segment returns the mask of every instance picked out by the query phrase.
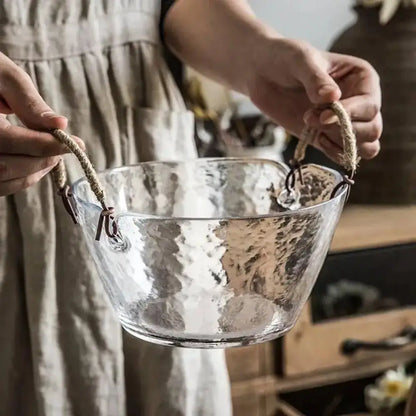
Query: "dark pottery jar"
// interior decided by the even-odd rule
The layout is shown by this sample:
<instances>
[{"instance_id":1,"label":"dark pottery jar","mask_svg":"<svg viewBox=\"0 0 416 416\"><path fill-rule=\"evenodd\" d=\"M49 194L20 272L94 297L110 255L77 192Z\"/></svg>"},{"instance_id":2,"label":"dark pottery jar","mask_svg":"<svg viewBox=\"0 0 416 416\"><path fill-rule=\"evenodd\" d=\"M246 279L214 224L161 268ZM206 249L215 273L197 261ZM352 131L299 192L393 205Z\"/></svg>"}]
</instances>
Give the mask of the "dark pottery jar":
<instances>
[{"instance_id":1,"label":"dark pottery jar","mask_svg":"<svg viewBox=\"0 0 416 416\"><path fill-rule=\"evenodd\" d=\"M403 204L416 203L416 8L400 8L386 26L379 23L379 8L356 7L357 21L339 36L332 46L331 51L360 57L370 62L380 75L383 98L383 109L384 129L381 143L382 149L376 160L362 161L357 176L357 180L351 193L350 201L354 203Z\"/></svg>"}]
</instances>

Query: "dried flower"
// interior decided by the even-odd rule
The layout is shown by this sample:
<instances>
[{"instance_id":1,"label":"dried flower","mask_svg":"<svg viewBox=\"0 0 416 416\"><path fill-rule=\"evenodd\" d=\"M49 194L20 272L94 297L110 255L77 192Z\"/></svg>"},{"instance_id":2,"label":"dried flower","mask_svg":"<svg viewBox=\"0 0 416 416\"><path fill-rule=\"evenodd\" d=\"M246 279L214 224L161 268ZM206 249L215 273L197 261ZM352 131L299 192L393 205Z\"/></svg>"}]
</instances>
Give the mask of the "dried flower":
<instances>
[{"instance_id":1,"label":"dried flower","mask_svg":"<svg viewBox=\"0 0 416 416\"><path fill-rule=\"evenodd\" d=\"M401 5L408 7L416 7L416 0L356 0L357 5L365 7L376 7L380 6L380 23L384 25L389 22L396 12Z\"/></svg>"},{"instance_id":2,"label":"dried flower","mask_svg":"<svg viewBox=\"0 0 416 416\"><path fill-rule=\"evenodd\" d=\"M388 370L383 376L377 380L375 385L367 386L365 390L365 399L368 409L372 412L376 413L382 411L389 411L395 409L400 404L406 401L408 397L414 377L407 375L403 365L395 370Z\"/></svg>"}]
</instances>

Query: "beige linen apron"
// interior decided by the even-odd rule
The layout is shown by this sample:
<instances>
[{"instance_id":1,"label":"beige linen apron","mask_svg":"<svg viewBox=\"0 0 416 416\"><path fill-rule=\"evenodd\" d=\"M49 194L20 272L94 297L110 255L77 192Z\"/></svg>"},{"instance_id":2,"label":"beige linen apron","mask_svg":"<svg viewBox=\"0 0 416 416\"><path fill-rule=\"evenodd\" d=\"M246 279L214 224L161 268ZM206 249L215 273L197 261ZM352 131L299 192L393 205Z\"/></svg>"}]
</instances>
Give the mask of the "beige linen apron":
<instances>
[{"instance_id":1,"label":"beige linen apron","mask_svg":"<svg viewBox=\"0 0 416 416\"><path fill-rule=\"evenodd\" d=\"M86 253L80 229L72 224L55 193L49 176L34 187L9 197L0 197L0 416L100 416L147 415L226 416L231 414L229 385L223 352L167 348L141 342L123 333L109 305L91 259ZM28 72L47 103L57 112L70 117L69 131L85 139L93 163L99 169L154 159L182 159L196 156L193 138L192 115L188 113L161 56L158 36L159 0L0 0L0 49ZM82 174L73 157L67 156L66 163L71 183Z\"/></svg>"}]
</instances>

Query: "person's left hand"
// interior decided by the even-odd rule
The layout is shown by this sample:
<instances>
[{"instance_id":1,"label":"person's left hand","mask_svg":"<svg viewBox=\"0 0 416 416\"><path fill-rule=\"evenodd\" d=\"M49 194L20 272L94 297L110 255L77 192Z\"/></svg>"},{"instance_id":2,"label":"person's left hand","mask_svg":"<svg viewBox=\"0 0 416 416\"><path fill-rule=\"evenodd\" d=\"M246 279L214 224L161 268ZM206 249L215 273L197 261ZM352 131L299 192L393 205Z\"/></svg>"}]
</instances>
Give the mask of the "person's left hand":
<instances>
[{"instance_id":1,"label":"person's left hand","mask_svg":"<svg viewBox=\"0 0 416 416\"><path fill-rule=\"evenodd\" d=\"M330 110L324 110L325 104L339 100L351 117L357 140L359 155L366 160L376 156L380 149L379 140L382 132L381 101L381 94L378 75L369 63L359 58L320 51L303 42L276 38L265 41L263 45L257 46L253 68L246 87L247 92L253 102L265 113L289 131L298 137L306 124L317 129L319 133L312 144L338 163L342 152L342 140L336 118Z\"/></svg>"}]
</instances>

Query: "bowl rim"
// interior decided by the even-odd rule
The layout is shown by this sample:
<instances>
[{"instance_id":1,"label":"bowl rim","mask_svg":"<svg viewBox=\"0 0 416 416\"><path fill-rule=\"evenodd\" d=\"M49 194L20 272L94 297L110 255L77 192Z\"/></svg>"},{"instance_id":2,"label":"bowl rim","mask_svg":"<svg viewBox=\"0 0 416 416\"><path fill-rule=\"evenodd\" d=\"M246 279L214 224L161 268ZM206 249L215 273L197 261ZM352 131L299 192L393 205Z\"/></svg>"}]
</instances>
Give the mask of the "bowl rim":
<instances>
[{"instance_id":1,"label":"bowl rim","mask_svg":"<svg viewBox=\"0 0 416 416\"><path fill-rule=\"evenodd\" d=\"M305 213L322 208L327 205L334 204L345 196L348 191L348 187L343 187L336 196L320 203L306 207L291 211L283 211L270 214L239 216L224 216L220 217L210 216L208 217L166 216L147 214L142 214L132 211L122 211L114 213L116 220L123 217L133 217L155 221L159 220L164 221L197 221L246 220L282 217ZM177 161L162 160L154 161L141 162L134 164L128 165L97 171L97 177L105 174L122 172L129 169L145 165L178 165L186 163L226 162L271 164L281 169L286 175L290 169L286 164L273 160L261 158L235 157L211 157L209 158L200 158ZM83 176L71 185L74 195L77 201L94 209L101 211L100 205L84 199L78 196L76 190L88 180ZM303 166L313 166L333 174L341 182L342 178L342 174L336 170L328 167L311 163Z\"/></svg>"}]
</instances>

